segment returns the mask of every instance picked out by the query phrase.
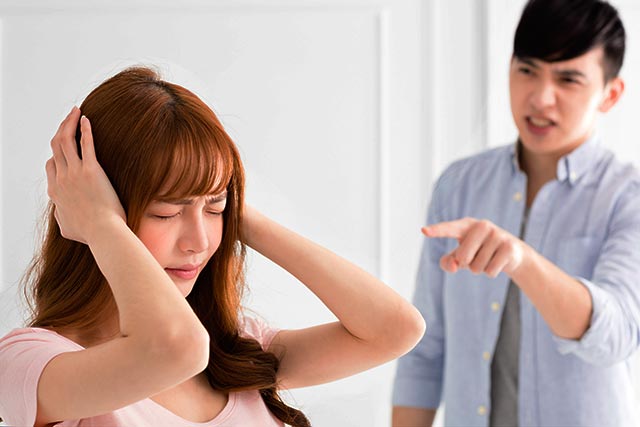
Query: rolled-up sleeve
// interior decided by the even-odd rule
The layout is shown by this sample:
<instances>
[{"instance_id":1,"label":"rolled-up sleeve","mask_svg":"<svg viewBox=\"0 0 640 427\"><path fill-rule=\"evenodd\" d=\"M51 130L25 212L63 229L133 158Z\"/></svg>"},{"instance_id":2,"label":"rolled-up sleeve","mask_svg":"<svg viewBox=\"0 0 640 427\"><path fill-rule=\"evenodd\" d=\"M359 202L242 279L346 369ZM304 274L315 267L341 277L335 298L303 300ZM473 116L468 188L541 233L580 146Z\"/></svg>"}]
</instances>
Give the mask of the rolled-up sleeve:
<instances>
[{"instance_id":1,"label":"rolled-up sleeve","mask_svg":"<svg viewBox=\"0 0 640 427\"><path fill-rule=\"evenodd\" d=\"M610 365L626 359L640 347L640 184L634 180L624 189L614 207L607 231L607 236L597 260L591 280L579 277L576 278L589 290L592 301L592 314L589 328L579 340L571 340L554 337L560 352L564 354L573 353L589 363L600 365Z\"/></svg>"}]
</instances>

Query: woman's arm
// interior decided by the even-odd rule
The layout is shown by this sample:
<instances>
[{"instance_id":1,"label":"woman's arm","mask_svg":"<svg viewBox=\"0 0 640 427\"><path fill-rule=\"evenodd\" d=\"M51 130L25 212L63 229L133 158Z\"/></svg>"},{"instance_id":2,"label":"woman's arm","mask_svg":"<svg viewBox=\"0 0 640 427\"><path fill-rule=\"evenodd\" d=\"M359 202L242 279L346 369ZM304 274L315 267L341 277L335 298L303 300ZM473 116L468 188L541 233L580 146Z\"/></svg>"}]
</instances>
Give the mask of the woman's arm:
<instances>
[{"instance_id":1,"label":"woman's arm","mask_svg":"<svg viewBox=\"0 0 640 427\"><path fill-rule=\"evenodd\" d=\"M278 374L281 387L286 388L303 387L327 382L346 377L399 357L411 349L423 335L425 328L424 320L414 307L381 281L340 257L269 219L250 207L246 207L244 222L244 239L247 244L282 267L302 282L335 314L340 321L300 330L285 330L278 333L269 348L279 356L281 363Z\"/></svg>"},{"instance_id":2,"label":"woman's arm","mask_svg":"<svg viewBox=\"0 0 640 427\"><path fill-rule=\"evenodd\" d=\"M48 193L56 207L56 217L64 237L87 244L111 287L118 309L120 333L117 338L83 351L64 353L54 358L43 370L38 387L38 404L36 426L58 421L83 418L111 411L150 396L185 380L203 370L208 360L208 334L170 278L126 224L123 210L117 196L104 172L96 160L89 121L83 117L81 121L82 139L82 159L78 156L75 140L75 130L81 112L75 107L62 123L51 144L54 155L47 163Z\"/></svg>"}]
</instances>

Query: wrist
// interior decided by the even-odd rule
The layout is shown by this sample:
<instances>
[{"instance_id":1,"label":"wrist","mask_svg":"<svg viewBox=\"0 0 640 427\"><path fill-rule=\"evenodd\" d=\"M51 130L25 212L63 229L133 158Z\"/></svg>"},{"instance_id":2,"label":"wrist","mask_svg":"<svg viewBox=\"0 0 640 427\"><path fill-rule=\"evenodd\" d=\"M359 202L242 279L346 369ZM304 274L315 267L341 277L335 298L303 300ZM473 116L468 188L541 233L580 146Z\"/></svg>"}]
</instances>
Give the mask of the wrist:
<instances>
[{"instance_id":1,"label":"wrist","mask_svg":"<svg viewBox=\"0 0 640 427\"><path fill-rule=\"evenodd\" d=\"M125 228L130 230L124 218L116 213L110 213L112 214L101 215L95 220L91 222L91 226L86 236L86 244L89 246L95 245L98 241L111 238L117 230Z\"/></svg>"},{"instance_id":2,"label":"wrist","mask_svg":"<svg viewBox=\"0 0 640 427\"><path fill-rule=\"evenodd\" d=\"M254 208L250 206L245 204L243 211L241 239L243 243L251 247L252 247L255 239L255 233L256 223L258 212Z\"/></svg>"},{"instance_id":3,"label":"wrist","mask_svg":"<svg viewBox=\"0 0 640 427\"><path fill-rule=\"evenodd\" d=\"M508 275L514 282L518 283L521 278L529 274L531 267L535 257L536 253L533 249L523 241L517 238L517 243L518 251L520 255L513 268L508 274Z\"/></svg>"}]
</instances>

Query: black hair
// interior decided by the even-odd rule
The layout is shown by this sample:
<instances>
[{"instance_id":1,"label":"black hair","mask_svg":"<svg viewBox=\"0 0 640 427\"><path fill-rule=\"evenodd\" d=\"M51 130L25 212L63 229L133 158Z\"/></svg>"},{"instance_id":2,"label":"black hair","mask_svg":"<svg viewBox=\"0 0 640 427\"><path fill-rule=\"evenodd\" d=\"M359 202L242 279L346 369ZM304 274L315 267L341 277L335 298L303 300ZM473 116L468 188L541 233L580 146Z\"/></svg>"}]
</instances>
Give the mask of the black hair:
<instances>
[{"instance_id":1,"label":"black hair","mask_svg":"<svg viewBox=\"0 0 640 427\"><path fill-rule=\"evenodd\" d=\"M597 47L603 47L603 68L605 83L617 77L623 62L625 50L625 30L617 10L607 2L602 0L529 0L524 9L515 34L513 56L517 58L529 58L542 60L546 62L556 62L575 58Z\"/></svg>"}]
</instances>

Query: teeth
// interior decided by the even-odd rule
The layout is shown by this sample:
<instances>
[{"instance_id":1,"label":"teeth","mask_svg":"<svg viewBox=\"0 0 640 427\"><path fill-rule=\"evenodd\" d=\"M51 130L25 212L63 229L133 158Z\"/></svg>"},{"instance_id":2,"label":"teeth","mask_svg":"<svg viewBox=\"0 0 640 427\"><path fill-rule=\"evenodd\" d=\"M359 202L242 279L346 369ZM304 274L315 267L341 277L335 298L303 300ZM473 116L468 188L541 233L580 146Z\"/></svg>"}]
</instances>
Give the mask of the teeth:
<instances>
[{"instance_id":1,"label":"teeth","mask_svg":"<svg viewBox=\"0 0 640 427\"><path fill-rule=\"evenodd\" d=\"M543 127L552 125L553 123L552 121L545 119L541 119L530 117L530 122L534 125L539 127Z\"/></svg>"}]
</instances>

